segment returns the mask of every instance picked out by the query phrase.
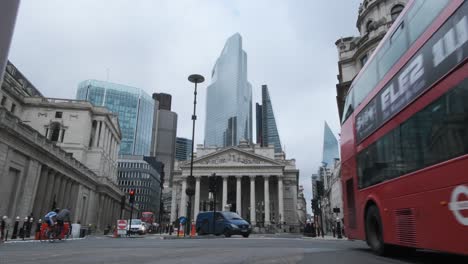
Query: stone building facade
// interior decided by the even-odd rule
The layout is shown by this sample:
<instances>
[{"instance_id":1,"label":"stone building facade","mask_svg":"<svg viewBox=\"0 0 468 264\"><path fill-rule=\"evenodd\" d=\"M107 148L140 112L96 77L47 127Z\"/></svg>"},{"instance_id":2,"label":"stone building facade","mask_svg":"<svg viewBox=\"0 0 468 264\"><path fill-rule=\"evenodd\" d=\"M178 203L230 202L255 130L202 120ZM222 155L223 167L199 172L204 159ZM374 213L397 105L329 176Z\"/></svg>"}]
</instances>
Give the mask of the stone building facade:
<instances>
[{"instance_id":1,"label":"stone building facade","mask_svg":"<svg viewBox=\"0 0 468 264\"><path fill-rule=\"evenodd\" d=\"M354 78L363 67L400 13L409 0L364 0L360 6L358 12L358 16L356 26L360 32L360 36L345 37L338 39L335 43L338 50L339 58L338 64L339 74L337 75L338 83L336 86L337 94L337 103L340 120L342 119L344 105L346 96L350 86Z\"/></svg>"},{"instance_id":2,"label":"stone building facade","mask_svg":"<svg viewBox=\"0 0 468 264\"><path fill-rule=\"evenodd\" d=\"M54 207L71 207L73 221L94 225L101 230L108 224L113 225L120 214L120 204L122 193L116 185L116 158L121 135L117 120L113 114L104 108L97 108L86 102L45 98L23 77L13 65L9 62L0 93L1 102L0 111L0 195L0 215L5 215L12 219L18 215L22 220L26 216L32 216L37 220Z\"/></svg>"},{"instance_id":3,"label":"stone building facade","mask_svg":"<svg viewBox=\"0 0 468 264\"><path fill-rule=\"evenodd\" d=\"M271 228L280 227L282 231L294 232L299 231L299 225L297 209L298 199L298 182L299 172L296 168L294 159L286 160L283 155L275 155L274 146L262 147L258 145L251 146L245 141L236 147L221 148L198 146L196 159L194 160L193 169L194 182L189 182L190 170L190 162L177 163L174 173L172 199L174 203L171 214L172 221L181 216L186 216L188 198L185 191L188 187L194 188L195 194L192 202L191 215L196 215L201 211L210 209L206 206L210 201L211 197L208 190L208 177L214 173L217 177L217 190L216 209L236 212L242 217L247 220L255 227L263 227L267 226Z\"/></svg>"}]
</instances>

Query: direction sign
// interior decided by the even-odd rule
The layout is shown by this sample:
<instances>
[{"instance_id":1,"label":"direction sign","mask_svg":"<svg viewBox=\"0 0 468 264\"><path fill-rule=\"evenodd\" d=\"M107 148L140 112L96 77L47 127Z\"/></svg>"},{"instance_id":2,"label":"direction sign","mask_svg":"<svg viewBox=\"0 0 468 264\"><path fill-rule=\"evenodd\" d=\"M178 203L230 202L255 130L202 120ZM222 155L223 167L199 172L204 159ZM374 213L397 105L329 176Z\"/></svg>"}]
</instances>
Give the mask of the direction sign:
<instances>
[{"instance_id":1,"label":"direction sign","mask_svg":"<svg viewBox=\"0 0 468 264\"><path fill-rule=\"evenodd\" d=\"M185 224L187 220L187 218L183 216L182 215L179 219L180 224Z\"/></svg>"},{"instance_id":2,"label":"direction sign","mask_svg":"<svg viewBox=\"0 0 468 264\"><path fill-rule=\"evenodd\" d=\"M127 220L125 220L119 219L121 220L117 220L117 234L120 235L125 235L127 232Z\"/></svg>"}]
</instances>

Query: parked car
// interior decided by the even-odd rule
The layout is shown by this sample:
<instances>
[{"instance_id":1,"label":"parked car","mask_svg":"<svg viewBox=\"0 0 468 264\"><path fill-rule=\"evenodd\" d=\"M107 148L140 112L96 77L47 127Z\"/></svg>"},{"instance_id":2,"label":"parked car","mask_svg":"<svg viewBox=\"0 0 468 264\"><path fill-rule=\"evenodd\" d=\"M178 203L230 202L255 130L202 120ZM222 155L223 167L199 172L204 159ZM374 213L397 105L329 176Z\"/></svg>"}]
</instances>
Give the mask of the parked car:
<instances>
[{"instance_id":1,"label":"parked car","mask_svg":"<svg viewBox=\"0 0 468 264\"><path fill-rule=\"evenodd\" d=\"M233 212L221 211L223 212L216 212L215 217L215 227L213 231L213 211L210 212L200 212L197 217L196 224L196 230L199 235L212 234L218 235L223 234L227 237L229 237L232 235L241 235L244 237L248 237L252 230L251 225L247 221L243 219L237 214Z\"/></svg>"},{"instance_id":2,"label":"parked car","mask_svg":"<svg viewBox=\"0 0 468 264\"><path fill-rule=\"evenodd\" d=\"M144 222L143 222L139 219L132 219L130 224L127 225L127 229L129 234L137 234L141 235L146 234L147 230L147 228Z\"/></svg>"}]
</instances>

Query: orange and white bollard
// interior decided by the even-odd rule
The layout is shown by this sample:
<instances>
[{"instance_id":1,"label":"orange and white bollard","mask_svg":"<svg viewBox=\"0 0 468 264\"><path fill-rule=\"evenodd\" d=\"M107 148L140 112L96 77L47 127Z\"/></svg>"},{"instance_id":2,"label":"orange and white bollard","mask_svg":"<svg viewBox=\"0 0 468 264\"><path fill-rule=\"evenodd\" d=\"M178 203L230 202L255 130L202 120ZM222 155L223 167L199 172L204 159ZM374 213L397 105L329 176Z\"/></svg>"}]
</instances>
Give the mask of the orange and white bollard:
<instances>
[{"instance_id":1,"label":"orange and white bollard","mask_svg":"<svg viewBox=\"0 0 468 264\"><path fill-rule=\"evenodd\" d=\"M178 232L179 232L178 235L179 236L184 236L184 225L180 224Z\"/></svg>"},{"instance_id":2,"label":"orange and white bollard","mask_svg":"<svg viewBox=\"0 0 468 264\"><path fill-rule=\"evenodd\" d=\"M196 235L195 225L193 222L191 225L191 231L190 235L191 237L195 237Z\"/></svg>"}]
</instances>

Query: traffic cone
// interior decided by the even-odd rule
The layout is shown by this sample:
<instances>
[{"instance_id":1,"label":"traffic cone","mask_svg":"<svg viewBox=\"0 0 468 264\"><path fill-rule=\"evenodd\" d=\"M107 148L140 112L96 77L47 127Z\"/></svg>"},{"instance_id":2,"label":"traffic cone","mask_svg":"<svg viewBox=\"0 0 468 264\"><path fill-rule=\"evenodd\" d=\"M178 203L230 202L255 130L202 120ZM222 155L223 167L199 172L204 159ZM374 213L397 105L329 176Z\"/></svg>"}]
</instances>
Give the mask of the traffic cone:
<instances>
[{"instance_id":1,"label":"traffic cone","mask_svg":"<svg viewBox=\"0 0 468 264\"><path fill-rule=\"evenodd\" d=\"M193 222L191 225L191 231L190 236L192 237L196 236L195 224Z\"/></svg>"},{"instance_id":2,"label":"traffic cone","mask_svg":"<svg viewBox=\"0 0 468 264\"><path fill-rule=\"evenodd\" d=\"M113 236L113 238L118 238L119 237L117 231L117 229L114 229Z\"/></svg>"},{"instance_id":3,"label":"traffic cone","mask_svg":"<svg viewBox=\"0 0 468 264\"><path fill-rule=\"evenodd\" d=\"M179 227L179 232L178 236L183 236L184 234L184 225L181 224Z\"/></svg>"}]
</instances>

